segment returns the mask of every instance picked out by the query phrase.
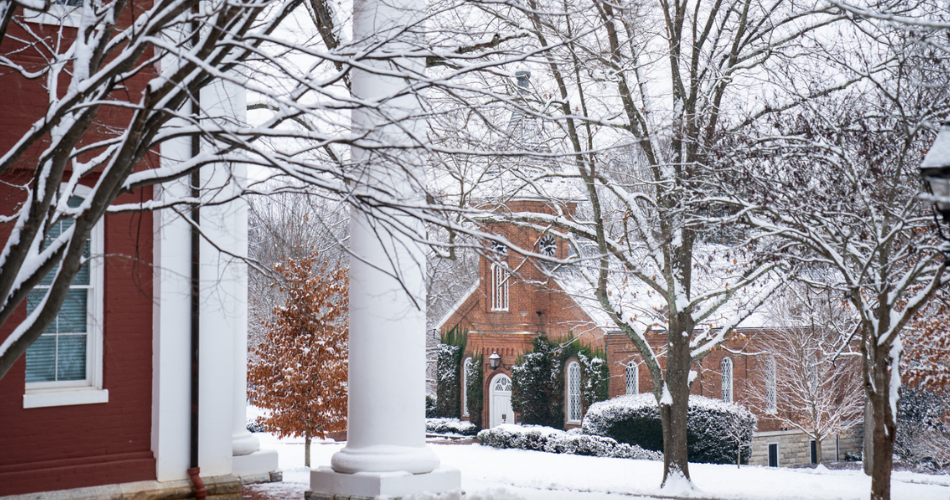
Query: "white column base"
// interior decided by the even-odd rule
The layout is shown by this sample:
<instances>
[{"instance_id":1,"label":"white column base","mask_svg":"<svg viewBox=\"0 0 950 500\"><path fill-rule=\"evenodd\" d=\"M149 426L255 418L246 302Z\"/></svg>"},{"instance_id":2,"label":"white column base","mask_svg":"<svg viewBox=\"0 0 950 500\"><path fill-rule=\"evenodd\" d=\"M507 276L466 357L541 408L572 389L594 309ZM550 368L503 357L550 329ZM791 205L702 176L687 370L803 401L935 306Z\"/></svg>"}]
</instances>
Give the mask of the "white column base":
<instances>
[{"instance_id":1,"label":"white column base","mask_svg":"<svg viewBox=\"0 0 950 500\"><path fill-rule=\"evenodd\" d=\"M269 476L271 472L277 471L278 467L278 453L274 450L261 450L250 454L235 456L232 457L232 475L241 477L243 481L245 478L256 477L250 482L257 482L256 476Z\"/></svg>"},{"instance_id":2,"label":"white column base","mask_svg":"<svg viewBox=\"0 0 950 500\"><path fill-rule=\"evenodd\" d=\"M396 498L419 492L440 493L461 489L460 470L449 467L441 467L428 473L420 474L412 474L405 472L370 473L364 472L349 474L335 472L332 468L324 466L311 471L311 490L306 497L310 500L322 500L342 497L354 500L361 499L372 499L383 495Z\"/></svg>"}]
</instances>

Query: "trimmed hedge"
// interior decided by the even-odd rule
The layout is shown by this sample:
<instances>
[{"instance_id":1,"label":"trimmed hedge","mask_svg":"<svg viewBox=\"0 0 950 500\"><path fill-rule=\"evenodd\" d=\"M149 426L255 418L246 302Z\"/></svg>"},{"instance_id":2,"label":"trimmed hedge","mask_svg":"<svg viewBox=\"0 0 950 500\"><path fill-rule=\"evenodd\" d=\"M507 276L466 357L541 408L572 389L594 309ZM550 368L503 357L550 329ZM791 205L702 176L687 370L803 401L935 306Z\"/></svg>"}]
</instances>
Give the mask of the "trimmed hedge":
<instances>
[{"instance_id":1,"label":"trimmed hedge","mask_svg":"<svg viewBox=\"0 0 950 500\"><path fill-rule=\"evenodd\" d=\"M519 449L588 456L623 458L649 460L662 460L662 454L656 452L645 450L638 446L621 443L607 437L595 436L563 431L545 426L524 426L509 424L504 424L493 428L483 430L478 433L479 444L502 449Z\"/></svg>"},{"instance_id":2,"label":"trimmed hedge","mask_svg":"<svg viewBox=\"0 0 950 500\"><path fill-rule=\"evenodd\" d=\"M735 464L741 443L743 464L747 462L750 455L752 435L756 425L756 417L742 406L704 397L691 395L689 399L687 430L688 455L689 461L703 463ZM663 452L662 426L655 397L651 393L619 397L592 405L585 416L582 428L584 433L612 438L619 442L639 446L647 450Z\"/></svg>"}]
</instances>

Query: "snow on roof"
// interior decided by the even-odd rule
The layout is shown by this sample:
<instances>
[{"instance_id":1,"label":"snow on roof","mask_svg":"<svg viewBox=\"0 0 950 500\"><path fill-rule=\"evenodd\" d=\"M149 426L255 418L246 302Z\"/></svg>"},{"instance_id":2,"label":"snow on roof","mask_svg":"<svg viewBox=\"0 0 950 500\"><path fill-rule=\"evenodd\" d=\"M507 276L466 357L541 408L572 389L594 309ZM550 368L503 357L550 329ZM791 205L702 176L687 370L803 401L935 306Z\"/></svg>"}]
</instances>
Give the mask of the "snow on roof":
<instances>
[{"instance_id":1,"label":"snow on roof","mask_svg":"<svg viewBox=\"0 0 950 500\"><path fill-rule=\"evenodd\" d=\"M467 292L461 296L459 300L449 308L445 315L437 322L434 328L440 332L445 326L445 324L461 307L478 288L480 284L480 279L475 281L475 282Z\"/></svg>"},{"instance_id":2,"label":"snow on roof","mask_svg":"<svg viewBox=\"0 0 950 500\"><path fill-rule=\"evenodd\" d=\"M938 168L950 166L950 124L942 125L938 134L925 157L920 167L921 169Z\"/></svg>"},{"instance_id":3,"label":"snow on roof","mask_svg":"<svg viewBox=\"0 0 950 500\"><path fill-rule=\"evenodd\" d=\"M613 301L621 306L618 312L628 319L647 327L651 325L665 324L669 305L663 295L636 277L626 276L619 266L614 265L608 285L608 291ZM740 277L741 269L736 260L729 260L732 248L721 245L697 246L694 256L694 262L703 264L694 271L692 287L694 298L702 293L722 289L728 284L734 284ZM762 328L770 326L768 316L761 307L750 313L747 309L755 296L764 289L777 285L778 276L766 275L758 281L741 289L725 304L703 321L702 325L711 328L718 328L738 314L746 317L738 324L737 328ZM584 311L598 326L614 329L619 328L594 295L594 286L577 267L564 267L554 274L555 281ZM593 276L594 269L588 269Z\"/></svg>"}]
</instances>

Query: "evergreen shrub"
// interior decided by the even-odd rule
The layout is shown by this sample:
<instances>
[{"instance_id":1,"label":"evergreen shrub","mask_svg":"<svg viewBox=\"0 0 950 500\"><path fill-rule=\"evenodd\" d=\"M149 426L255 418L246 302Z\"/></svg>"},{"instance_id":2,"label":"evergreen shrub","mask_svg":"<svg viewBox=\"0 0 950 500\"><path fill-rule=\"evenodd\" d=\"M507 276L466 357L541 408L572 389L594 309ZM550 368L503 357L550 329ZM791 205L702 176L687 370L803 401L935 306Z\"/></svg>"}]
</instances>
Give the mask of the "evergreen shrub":
<instances>
[{"instance_id":1,"label":"evergreen shrub","mask_svg":"<svg viewBox=\"0 0 950 500\"><path fill-rule=\"evenodd\" d=\"M533 341L534 347L533 352L523 355L519 363L512 367L512 397L511 401L513 410L520 413L521 422L527 425L537 425L563 429L564 423L564 410L563 406L564 394L563 372L560 354L554 345L545 336L539 336Z\"/></svg>"},{"instance_id":2,"label":"evergreen shrub","mask_svg":"<svg viewBox=\"0 0 950 500\"><path fill-rule=\"evenodd\" d=\"M703 463L735 464L739 447L735 436L739 436L742 446L742 463L747 462L751 452L751 438L756 425L756 417L742 406L704 397L690 395L689 401L687 428L688 461ZM619 397L592 405L585 416L582 428L585 434L609 437L623 443L639 446L647 450L662 452L663 448L662 425L656 400L652 394L638 394Z\"/></svg>"},{"instance_id":3,"label":"evergreen shrub","mask_svg":"<svg viewBox=\"0 0 950 500\"><path fill-rule=\"evenodd\" d=\"M441 336L438 353L437 364L436 404L434 411L430 414L434 417L447 418L461 418L461 396L460 367L467 340L467 333L456 326Z\"/></svg>"},{"instance_id":4,"label":"evergreen shrub","mask_svg":"<svg viewBox=\"0 0 950 500\"><path fill-rule=\"evenodd\" d=\"M557 344L550 341L543 335L539 335L533 342L533 352L523 355L512 369L512 406L515 411L520 413L520 421L527 425L539 425L563 429L564 423L564 388L565 375L564 370L567 360L574 356L578 359L581 369L582 404L586 408L596 402L606 400L608 395L610 373L606 360L606 354L576 341L572 335L562 344Z\"/></svg>"},{"instance_id":5,"label":"evergreen shrub","mask_svg":"<svg viewBox=\"0 0 950 500\"><path fill-rule=\"evenodd\" d=\"M469 415L469 421L478 429L482 429L482 415L484 400L484 387L483 356L479 354L472 357L472 362L466 374L466 405Z\"/></svg>"}]
</instances>

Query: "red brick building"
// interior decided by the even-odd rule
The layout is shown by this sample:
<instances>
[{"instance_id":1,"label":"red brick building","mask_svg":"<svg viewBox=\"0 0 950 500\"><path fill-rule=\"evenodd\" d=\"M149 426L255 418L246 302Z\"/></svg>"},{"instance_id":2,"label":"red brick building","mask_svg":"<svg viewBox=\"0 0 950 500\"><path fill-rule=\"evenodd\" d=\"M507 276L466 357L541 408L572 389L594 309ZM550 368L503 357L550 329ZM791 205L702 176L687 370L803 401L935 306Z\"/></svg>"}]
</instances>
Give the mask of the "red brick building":
<instances>
[{"instance_id":1,"label":"red brick building","mask_svg":"<svg viewBox=\"0 0 950 500\"><path fill-rule=\"evenodd\" d=\"M0 496L31 494L30 498L119 498L133 490L143 495L188 494L193 488L187 472L189 465L191 323L197 321L200 341L198 455L210 498L239 498L241 481L268 479L277 466L275 452L263 452L245 427L246 333L246 277L242 268L226 260L208 243L203 241L198 262L203 281L199 291L200 315L190 315L191 234L189 223L170 212L107 214L90 234L88 264L72 283L68 297L53 324L0 381ZM5 94L0 103L0 152L7 152L47 108L49 98L42 79L27 79L12 71L0 72L0 85ZM37 37L48 37L49 45L23 45L30 37L14 22L0 45L1 54L36 70L45 64L44 52L57 37L75 37L77 17L55 2L48 13L24 18ZM246 251L246 210L240 202L202 211L202 223L216 243L240 256ZM6 171L0 183L0 215L15 214L33 177L35 166L26 165ZM88 140L99 140L126 124L134 111L130 107L103 105ZM141 168L154 168L190 153L190 138L166 143L147 158ZM149 64L116 101L136 102L149 79L159 76L156 64ZM203 103L235 101L243 114L243 91L215 86L202 92ZM0 332L1 343L45 293L39 285ZM116 204L156 200L176 194L146 188L118 198ZM11 233L12 223L0 224L0 244L5 244ZM94 172L80 180L84 186L94 186L99 176ZM73 222L66 218L56 224L61 232ZM75 190L77 204L89 188Z\"/></svg>"},{"instance_id":2,"label":"red brick building","mask_svg":"<svg viewBox=\"0 0 950 500\"><path fill-rule=\"evenodd\" d=\"M474 286L436 326L442 332L457 325L468 332L468 343L463 358L467 364L473 355L482 354L484 378L483 427L518 421L511 407L511 368L521 355L533 351L532 342L540 333L555 341L565 341L571 334L580 341L606 353L610 373L609 396L651 392L653 382L633 342L621 332L598 306L589 289L566 274L545 272L542 264L495 243L491 259L480 257L479 278ZM811 458L809 443L800 432L783 429L780 422L756 404L756 394L764 393L767 356L758 344L770 331L766 328L738 328L723 345L709 354L694 367L698 376L691 389L693 394L736 402L756 413L758 424L751 463L768 464L770 447L778 464L807 463ZM505 224L496 224L485 229L508 239L514 247L529 249L563 259L568 257L567 243L559 238ZM571 393L580 390L579 378L572 384L571 360L567 361L565 373L565 427L579 427L585 407L571 408ZM523 199L507 203L509 211L572 214L577 204L570 203L557 207L546 201ZM843 459L845 451L860 449L860 437L853 433L824 443L823 454L832 460ZM647 337L655 351L661 351L667 339L665 332ZM500 357L500 366L493 370L489 365L489 358L494 352Z\"/></svg>"}]
</instances>

